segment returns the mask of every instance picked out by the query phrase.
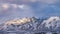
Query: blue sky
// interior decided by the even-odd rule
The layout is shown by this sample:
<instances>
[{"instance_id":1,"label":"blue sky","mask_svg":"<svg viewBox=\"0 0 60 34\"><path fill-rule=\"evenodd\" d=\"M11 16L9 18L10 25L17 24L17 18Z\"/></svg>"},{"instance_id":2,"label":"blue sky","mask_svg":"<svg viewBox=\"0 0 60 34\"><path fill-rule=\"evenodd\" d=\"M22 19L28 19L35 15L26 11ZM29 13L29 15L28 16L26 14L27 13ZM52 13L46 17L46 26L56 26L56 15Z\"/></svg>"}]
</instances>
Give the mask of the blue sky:
<instances>
[{"instance_id":1,"label":"blue sky","mask_svg":"<svg viewBox=\"0 0 60 34\"><path fill-rule=\"evenodd\" d=\"M33 16L40 17L53 16L60 16L60 0L0 0L0 22L4 21L15 18L26 17L32 17Z\"/></svg>"}]
</instances>

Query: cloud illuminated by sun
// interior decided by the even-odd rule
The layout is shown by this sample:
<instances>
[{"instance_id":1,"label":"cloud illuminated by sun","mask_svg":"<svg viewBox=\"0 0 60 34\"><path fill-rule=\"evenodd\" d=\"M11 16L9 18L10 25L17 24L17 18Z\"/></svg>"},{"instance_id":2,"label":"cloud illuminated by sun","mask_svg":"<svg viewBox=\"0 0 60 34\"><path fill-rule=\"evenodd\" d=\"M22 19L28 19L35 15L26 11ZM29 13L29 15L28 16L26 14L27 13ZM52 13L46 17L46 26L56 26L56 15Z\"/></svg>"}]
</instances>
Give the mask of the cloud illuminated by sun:
<instances>
[{"instance_id":1,"label":"cloud illuminated by sun","mask_svg":"<svg viewBox=\"0 0 60 34\"><path fill-rule=\"evenodd\" d=\"M2 8L6 10L7 9L9 8L9 5L7 4L2 4Z\"/></svg>"}]
</instances>

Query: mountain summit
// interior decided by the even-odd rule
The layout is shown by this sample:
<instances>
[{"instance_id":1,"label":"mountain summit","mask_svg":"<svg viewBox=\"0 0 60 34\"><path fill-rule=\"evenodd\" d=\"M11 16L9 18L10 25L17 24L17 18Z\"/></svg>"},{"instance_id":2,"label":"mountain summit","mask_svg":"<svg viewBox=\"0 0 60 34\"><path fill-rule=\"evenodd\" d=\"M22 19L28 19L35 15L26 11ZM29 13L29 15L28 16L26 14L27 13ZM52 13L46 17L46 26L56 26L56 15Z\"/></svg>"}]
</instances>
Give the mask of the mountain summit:
<instances>
[{"instance_id":1,"label":"mountain summit","mask_svg":"<svg viewBox=\"0 0 60 34\"><path fill-rule=\"evenodd\" d=\"M13 24L18 25L28 23L32 21L34 22L34 20L38 19L34 17L30 18L26 17L27 18L20 18L22 19L18 18L20 19L15 19L8 21L5 22L5 25L9 25Z\"/></svg>"}]
</instances>

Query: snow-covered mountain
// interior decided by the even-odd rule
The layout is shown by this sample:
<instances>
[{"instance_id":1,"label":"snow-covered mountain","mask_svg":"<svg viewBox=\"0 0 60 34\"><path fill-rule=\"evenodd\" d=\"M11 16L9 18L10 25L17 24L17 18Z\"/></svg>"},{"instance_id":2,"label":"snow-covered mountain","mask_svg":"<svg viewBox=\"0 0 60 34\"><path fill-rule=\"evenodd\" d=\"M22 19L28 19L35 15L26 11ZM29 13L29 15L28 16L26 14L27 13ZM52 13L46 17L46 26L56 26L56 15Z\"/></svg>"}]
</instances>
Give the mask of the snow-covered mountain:
<instances>
[{"instance_id":1,"label":"snow-covered mountain","mask_svg":"<svg viewBox=\"0 0 60 34\"><path fill-rule=\"evenodd\" d=\"M38 21L40 20L34 17L30 18L26 17L27 18L21 18L15 19L8 21L5 22L3 28L4 26L4 30L8 30L6 29L10 30L9 29L15 30L13 29L18 30L36 30L37 24L41 22Z\"/></svg>"},{"instance_id":2,"label":"snow-covered mountain","mask_svg":"<svg viewBox=\"0 0 60 34\"><path fill-rule=\"evenodd\" d=\"M38 30L47 31L60 31L60 17L54 16L47 18L37 18L33 17L29 18L28 17L24 18L20 18L7 21L2 25L2 30L10 31L14 30L12 31L23 31L21 30L30 31L40 31ZM0 29L1 31L1 27Z\"/></svg>"},{"instance_id":3,"label":"snow-covered mountain","mask_svg":"<svg viewBox=\"0 0 60 34\"><path fill-rule=\"evenodd\" d=\"M55 31L59 31L60 29L60 17L54 16L52 17L51 17L46 20L44 20L38 28L44 30Z\"/></svg>"}]
</instances>

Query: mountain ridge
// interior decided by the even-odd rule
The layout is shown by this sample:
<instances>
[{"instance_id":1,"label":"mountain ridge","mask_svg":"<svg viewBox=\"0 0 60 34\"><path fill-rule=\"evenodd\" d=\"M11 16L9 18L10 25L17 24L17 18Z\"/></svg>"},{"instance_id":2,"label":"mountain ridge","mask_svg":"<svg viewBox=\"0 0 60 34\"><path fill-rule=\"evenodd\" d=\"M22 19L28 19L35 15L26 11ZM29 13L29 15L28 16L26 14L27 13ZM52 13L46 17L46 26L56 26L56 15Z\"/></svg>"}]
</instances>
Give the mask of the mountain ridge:
<instances>
[{"instance_id":1,"label":"mountain ridge","mask_svg":"<svg viewBox=\"0 0 60 34\"><path fill-rule=\"evenodd\" d=\"M47 31L45 30L52 31L60 31L59 29L60 27L60 17L54 16L47 18L46 19L42 18L39 19L34 17L31 18L27 18L29 17L18 19L20 18L16 19L15 19L5 22L2 27L3 27L3 30L8 30L6 31L13 30L20 30L31 31L35 31L36 29L36 31L40 30L45 31L43 30ZM20 21L21 19L21 23ZM11 21L11 22L10 23L10 21ZM18 21L20 22L17 22ZM13 23L12 24L12 22L13 22Z\"/></svg>"}]
</instances>

